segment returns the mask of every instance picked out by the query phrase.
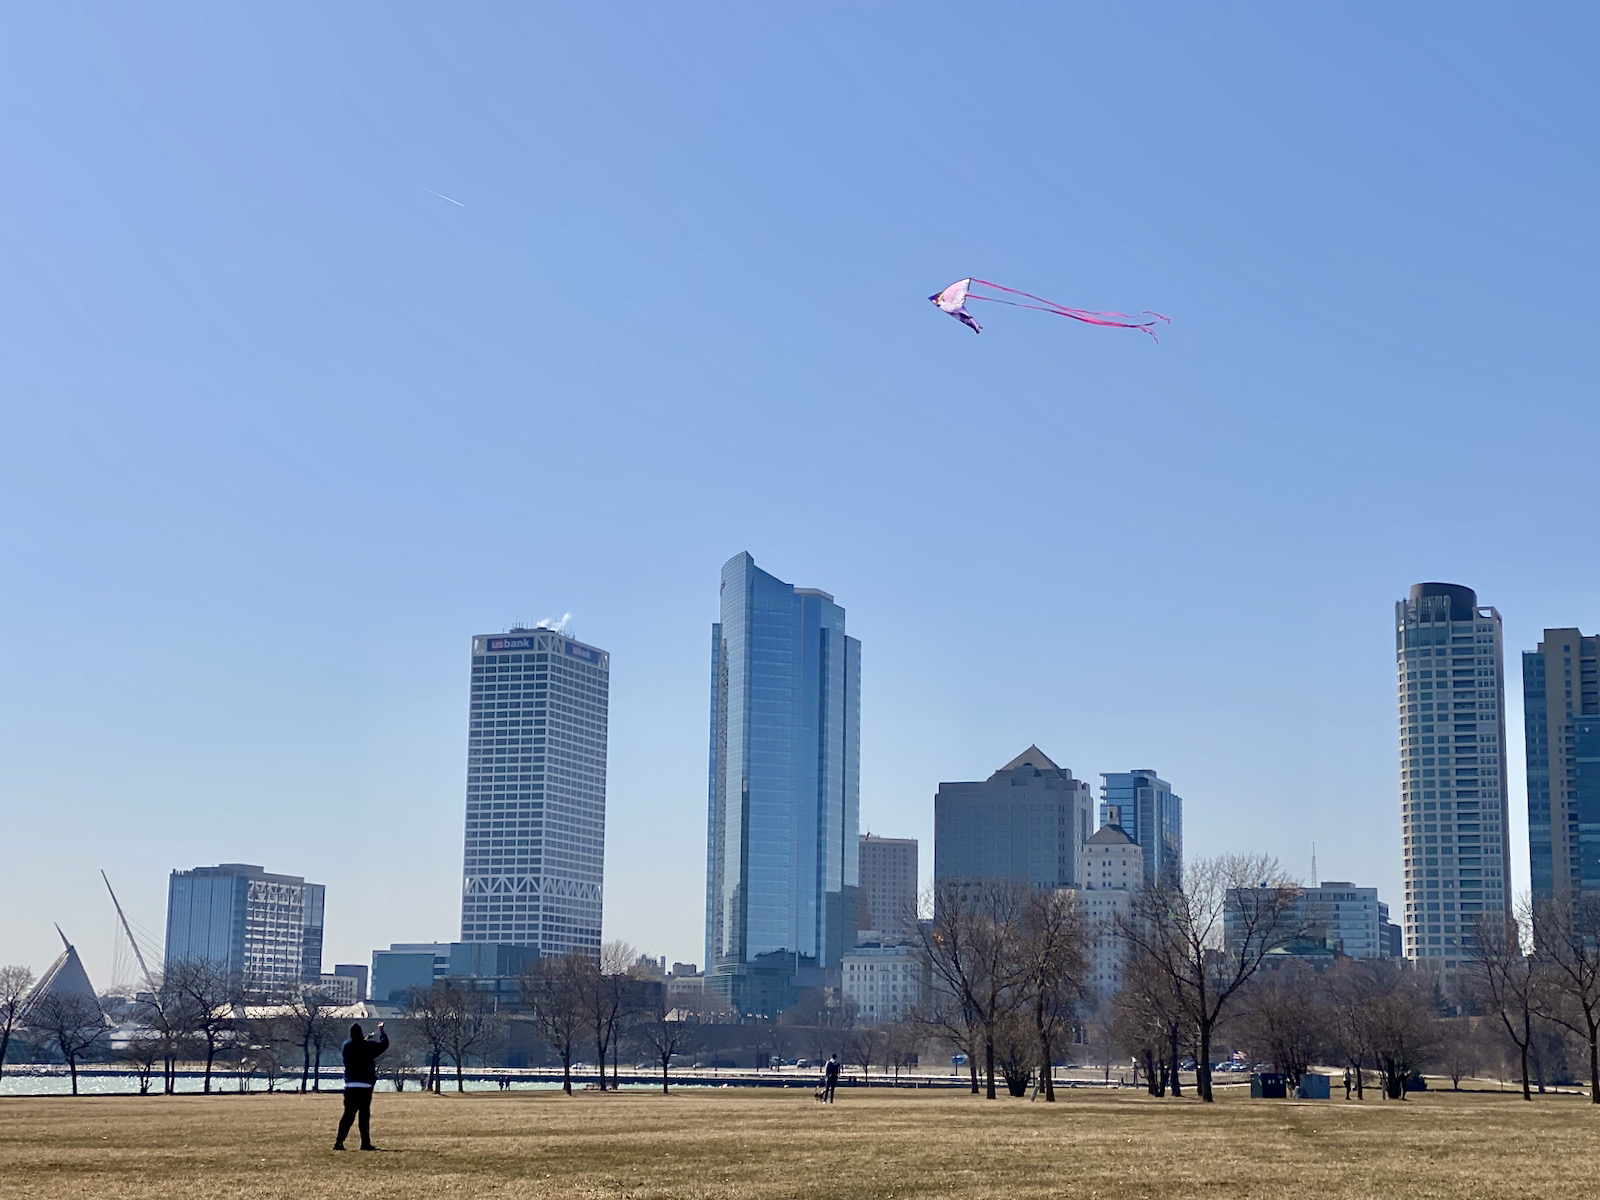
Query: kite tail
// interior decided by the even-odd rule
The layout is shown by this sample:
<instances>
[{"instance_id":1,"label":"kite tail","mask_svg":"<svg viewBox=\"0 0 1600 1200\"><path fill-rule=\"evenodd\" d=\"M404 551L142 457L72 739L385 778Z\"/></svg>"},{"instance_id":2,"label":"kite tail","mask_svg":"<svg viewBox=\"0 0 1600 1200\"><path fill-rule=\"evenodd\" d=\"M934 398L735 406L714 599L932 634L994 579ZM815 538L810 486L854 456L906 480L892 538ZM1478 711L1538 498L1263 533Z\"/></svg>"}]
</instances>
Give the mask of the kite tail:
<instances>
[{"instance_id":1,"label":"kite tail","mask_svg":"<svg viewBox=\"0 0 1600 1200\"><path fill-rule=\"evenodd\" d=\"M987 281L973 279L971 283L1022 297L1038 303L1028 304L991 297L969 294L969 298L1043 311L1099 326L1135 329L1145 332L1157 340L1151 328L1157 320L1170 324L1170 317L1145 309L1140 315L1113 311L1084 310L1065 306L1036 295ZM1153 319L1138 321L1137 316L1145 316Z\"/></svg>"}]
</instances>

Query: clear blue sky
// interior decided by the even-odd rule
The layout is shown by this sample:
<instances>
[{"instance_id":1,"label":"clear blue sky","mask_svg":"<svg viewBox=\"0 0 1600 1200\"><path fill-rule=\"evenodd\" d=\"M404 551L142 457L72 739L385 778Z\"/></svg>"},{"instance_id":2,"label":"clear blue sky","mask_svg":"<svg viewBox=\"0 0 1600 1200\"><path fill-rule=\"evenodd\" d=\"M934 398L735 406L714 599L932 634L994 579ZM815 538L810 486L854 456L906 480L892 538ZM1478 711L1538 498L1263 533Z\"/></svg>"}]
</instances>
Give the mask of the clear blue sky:
<instances>
[{"instance_id":1,"label":"clear blue sky","mask_svg":"<svg viewBox=\"0 0 1600 1200\"><path fill-rule=\"evenodd\" d=\"M105 866L137 919L160 929L169 869L240 859L327 883L327 964L397 941L457 934L470 635L571 610L577 635L613 653L606 934L676 958L701 958L709 647L720 563L742 549L781 578L834 593L863 643L862 817L873 831L929 840L936 783L984 776L1034 741L1078 775L1155 766L1186 799L1187 851L1270 850L1296 870L1373 885L1400 901L1391 604L1419 579L1465 582L1504 614L1511 657L1555 623L1600 628L1595 383L1600 19L1591 5L979 5L380 5L12 6L0 22L0 959L47 965L58 919L106 983L113 927L95 869ZM1159 348L1137 335L991 307L976 338L923 298L968 273L1090 308L1157 308L1174 318ZM1526 878L1519 707L1513 694L1513 839Z\"/></svg>"}]
</instances>

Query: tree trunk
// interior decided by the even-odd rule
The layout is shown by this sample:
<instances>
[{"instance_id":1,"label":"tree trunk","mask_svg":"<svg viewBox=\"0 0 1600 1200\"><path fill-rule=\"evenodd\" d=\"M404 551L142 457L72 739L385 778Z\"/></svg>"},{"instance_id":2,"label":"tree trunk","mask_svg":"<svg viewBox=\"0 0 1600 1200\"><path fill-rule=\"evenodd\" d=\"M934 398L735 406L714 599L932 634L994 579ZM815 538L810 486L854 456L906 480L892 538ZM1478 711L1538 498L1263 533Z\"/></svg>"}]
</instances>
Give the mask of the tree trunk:
<instances>
[{"instance_id":1,"label":"tree trunk","mask_svg":"<svg viewBox=\"0 0 1600 1200\"><path fill-rule=\"evenodd\" d=\"M597 1065L599 1089L603 1093L606 1089L606 1065L607 1045L605 1041L600 1039L597 1034Z\"/></svg>"},{"instance_id":2,"label":"tree trunk","mask_svg":"<svg viewBox=\"0 0 1600 1200\"><path fill-rule=\"evenodd\" d=\"M1600 1104L1600 1039L1600 1023L1591 1016L1588 1021L1588 1043L1591 1079L1591 1103Z\"/></svg>"},{"instance_id":3,"label":"tree trunk","mask_svg":"<svg viewBox=\"0 0 1600 1200\"><path fill-rule=\"evenodd\" d=\"M994 1051L993 1037L991 1032L986 1031L985 1046L986 1099L992 1100L996 1099L995 1080Z\"/></svg>"},{"instance_id":4,"label":"tree trunk","mask_svg":"<svg viewBox=\"0 0 1600 1200\"><path fill-rule=\"evenodd\" d=\"M1519 1047L1520 1055L1522 1093L1525 1101L1532 1102L1530 1080L1528 1044L1525 1040Z\"/></svg>"},{"instance_id":5,"label":"tree trunk","mask_svg":"<svg viewBox=\"0 0 1600 1200\"><path fill-rule=\"evenodd\" d=\"M664 1055L662 1065L663 1072L662 1081L663 1095L669 1094L669 1067L670 1055Z\"/></svg>"},{"instance_id":6,"label":"tree trunk","mask_svg":"<svg viewBox=\"0 0 1600 1200\"><path fill-rule=\"evenodd\" d=\"M1358 1100L1364 1100L1363 1082L1364 1076L1363 1064L1358 1060L1354 1065L1354 1083L1356 1096Z\"/></svg>"},{"instance_id":7,"label":"tree trunk","mask_svg":"<svg viewBox=\"0 0 1600 1200\"><path fill-rule=\"evenodd\" d=\"M970 1082L970 1094L977 1095L980 1091L977 1072L977 1058L974 1052L975 1047L968 1047L968 1059Z\"/></svg>"},{"instance_id":8,"label":"tree trunk","mask_svg":"<svg viewBox=\"0 0 1600 1200\"><path fill-rule=\"evenodd\" d=\"M76 1055L66 1055L67 1060L71 1077L71 1093L74 1097L78 1095L78 1085L76 1059Z\"/></svg>"},{"instance_id":9,"label":"tree trunk","mask_svg":"<svg viewBox=\"0 0 1600 1200\"><path fill-rule=\"evenodd\" d=\"M211 1084L212 1070L215 1054L215 1045L213 1039L208 1036L207 1043L207 1054L205 1070L203 1092L209 1094L211 1091Z\"/></svg>"},{"instance_id":10,"label":"tree trunk","mask_svg":"<svg viewBox=\"0 0 1600 1200\"><path fill-rule=\"evenodd\" d=\"M1041 1025L1042 1062L1041 1069L1043 1076L1045 1099L1047 1103L1055 1102L1056 1098L1053 1081L1053 1057L1048 1034L1044 1032Z\"/></svg>"},{"instance_id":11,"label":"tree trunk","mask_svg":"<svg viewBox=\"0 0 1600 1200\"><path fill-rule=\"evenodd\" d=\"M458 1093L464 1093L464 1083L461 1057L457 1054L453 1059L455 1067L455 1073Z\"/></svg>"},{"instance_id":12,"label":"tree trunk","mask_svg":"<svg viewBox=\"0 0 1600 1200\"><path fill-rule=\"evenodd\" d=\"M310 1051L310 1042L308 1038L302 1045L303 1051L303 1065L300 1091L303 1095L307 1090L311 1070Z\"/></svg>"},{"instance_id":13,"label":"tree trunk","mask_svg":"<svg viewBox=\"0 0 1600 1200\"><path fill-rule=\"evenodd\" d=\"M1196 1089L1200 1099L1204 1102L1212 1102L1214 1098L1212 1093L1210 1069L1211 1025L1210 1021L1201 1021L1200 1026L1200 1053L1196 1063Z\"/></svg>"},{"instance_id":14,"label":"tree trunk","mask_svg":"<svg viewBox=\"0 0 1600 1200\"><path fill-rule=\"evenodd\" d=\"M1182 1097L1180 1073L1179 1038L1177 1027L1173 1026L1170 1030L1169 1065L1169 1073L1172 1096L1177 1099Z\"/></svg>"},{"instance_id":15,"label":"tree trunk","mask_svg":"<svg viewBox=\"0 0 1600 1200\"><path fill-rule=\"evenodd\" d=\"M569 1097L572 1093L571 1064L571 1055L570 1050L563 1053L563 1090Z\"/></svg>"}]
</instances>

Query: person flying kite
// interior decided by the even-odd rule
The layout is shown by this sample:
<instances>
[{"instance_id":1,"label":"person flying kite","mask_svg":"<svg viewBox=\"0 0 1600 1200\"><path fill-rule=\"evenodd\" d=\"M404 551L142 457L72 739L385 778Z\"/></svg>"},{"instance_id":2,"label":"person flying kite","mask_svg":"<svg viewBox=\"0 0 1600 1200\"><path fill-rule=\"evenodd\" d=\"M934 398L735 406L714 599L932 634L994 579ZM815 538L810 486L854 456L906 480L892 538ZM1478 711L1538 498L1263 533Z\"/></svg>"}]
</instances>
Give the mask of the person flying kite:
<instances>
[{"instance_id":1,"label":"person flying kite","mask_svg":"<svg viewBox=\"0 0 1600 1200\"><path fill-rule=\"evenodd\" d=\"M978 300L1041 311L1095 325L1139 330L1157 340L1152 327L1158 322L1169 322L1169 317L1147 310L1137 316L1118 312L1104 312L1071 308L1029 293L990 282L967 277L954 283L928 298L940 310L954 317L976 332L981 334L981 326L965 308L967 300ZM977 293L976 288L984 288L1024 298L1032 303Z\"/></svg>"}]
</instances>

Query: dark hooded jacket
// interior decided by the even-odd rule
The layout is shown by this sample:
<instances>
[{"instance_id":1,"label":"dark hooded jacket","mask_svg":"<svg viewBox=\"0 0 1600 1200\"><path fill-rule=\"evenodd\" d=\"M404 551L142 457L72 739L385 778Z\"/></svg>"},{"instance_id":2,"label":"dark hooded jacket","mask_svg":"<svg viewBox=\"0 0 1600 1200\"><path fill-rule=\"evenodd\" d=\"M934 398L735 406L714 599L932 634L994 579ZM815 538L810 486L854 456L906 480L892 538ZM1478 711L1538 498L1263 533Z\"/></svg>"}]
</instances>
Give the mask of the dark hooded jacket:
<instances>
[{"instance_id":1,"label":"dark hooded jacket","mask_svg":"<svg viewBox=\"0 0 1600 1200\"><path fill-rule=\"evenodd\" d=\"M345 1085L355 1084L376 1085L376 1059L388 1049L389 1041L386 1032L380 1028L374 1036L359 1040L353 1038L343 1042L342 1053L344 1068Z\"/></svg>"}]
</instances>

